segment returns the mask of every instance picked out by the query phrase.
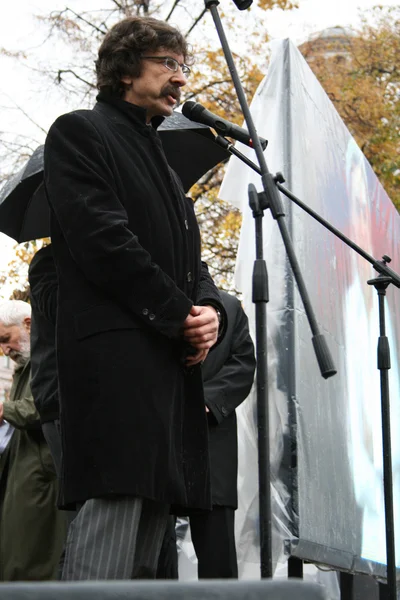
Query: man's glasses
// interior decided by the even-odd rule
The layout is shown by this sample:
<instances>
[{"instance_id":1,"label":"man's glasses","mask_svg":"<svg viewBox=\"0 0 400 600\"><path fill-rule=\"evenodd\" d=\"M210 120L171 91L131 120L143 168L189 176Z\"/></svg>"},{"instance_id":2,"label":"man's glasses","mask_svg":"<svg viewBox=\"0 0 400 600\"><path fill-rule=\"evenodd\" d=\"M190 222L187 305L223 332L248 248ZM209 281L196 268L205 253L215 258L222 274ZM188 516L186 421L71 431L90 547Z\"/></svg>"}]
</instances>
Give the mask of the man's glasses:
<instances>
[{"instance_id":1,"label":"man's glasses","mask_svg":"<svg viewBox=\"0 0 400 600\"><path fill-rule=\"evenodd\" d=\"M171 57L167 56L143 56L140 58L147 60L155 60L161 62L165 67L174 72L177 72L180 67L182 72L187 78L190 74L192 70L184 63L180 64L178 61Z\"/></svg>"}]
</instances>

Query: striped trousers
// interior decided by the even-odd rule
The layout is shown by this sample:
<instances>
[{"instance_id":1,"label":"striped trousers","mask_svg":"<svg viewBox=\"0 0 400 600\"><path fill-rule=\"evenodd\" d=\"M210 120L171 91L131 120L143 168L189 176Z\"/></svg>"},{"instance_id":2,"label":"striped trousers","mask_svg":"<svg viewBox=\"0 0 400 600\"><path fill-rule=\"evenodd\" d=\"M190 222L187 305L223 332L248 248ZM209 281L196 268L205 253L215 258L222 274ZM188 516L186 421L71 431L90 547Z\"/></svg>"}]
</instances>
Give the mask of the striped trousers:
<instances>
[{"instance_id":1,"label":"striped trousers","mask_svg":"<svg viewBox=\"0 0 400 600\"><path fill-rule=\"evenodd\" d=\"M146 499L133 497L117 497L108 499L97 498L86 501L69 527L66 546L62 580L69 581L73 580L138 579L155 579L159 555L169 514L169 506Z\"/></svg>"}]
</instances>

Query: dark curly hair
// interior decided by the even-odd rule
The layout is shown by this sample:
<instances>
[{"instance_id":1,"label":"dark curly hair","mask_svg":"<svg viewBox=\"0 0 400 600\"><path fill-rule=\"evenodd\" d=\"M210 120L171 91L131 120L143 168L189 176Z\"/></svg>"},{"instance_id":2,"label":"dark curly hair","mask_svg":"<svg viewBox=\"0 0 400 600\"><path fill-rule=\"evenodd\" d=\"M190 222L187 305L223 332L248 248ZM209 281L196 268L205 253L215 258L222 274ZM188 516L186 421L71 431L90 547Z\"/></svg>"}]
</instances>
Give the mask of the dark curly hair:
<instances>
[{"instance_id":1,"label":"dark curly hair","mask_svg":"<svg viewBox=\"0 0 400 600\"><path fill-rule=\"evenodd\" d=\"M125 90L121 78L125 76L139 77L142 69L141 55L144 53L158 51L161 47L184 56L185 62L191 62L192 57L187 43L183 35L176 29L163 21L152 18L136 17L129 17L117 23L107 32L98 52L98 58L95 63L97 78L97 87L110 89L114 94L123 95Z\"/></svg>"}]
</instances>

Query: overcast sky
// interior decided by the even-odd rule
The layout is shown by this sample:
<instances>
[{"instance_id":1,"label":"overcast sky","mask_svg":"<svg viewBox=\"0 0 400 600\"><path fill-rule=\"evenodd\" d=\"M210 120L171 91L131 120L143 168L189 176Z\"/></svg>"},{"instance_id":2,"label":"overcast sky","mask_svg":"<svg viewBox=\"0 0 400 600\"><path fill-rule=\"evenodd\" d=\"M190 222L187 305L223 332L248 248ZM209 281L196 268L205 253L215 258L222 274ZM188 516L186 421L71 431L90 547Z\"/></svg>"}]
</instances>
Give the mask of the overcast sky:
<instances>
[{"instance_id":1,"label":"overcast sky","mask_svg":"<svg viewBox=\"0 0 400 600\"><path fill-rule=\"evenodd\" d=\"M32 145L43 143L44 132L58 115L70 109L62 97L54 90L39 88L43 85L34 72L23 67L18 67L12 59L0 57L0 131L16 135L28 132L33 139ZM57 51L57 45L43 45L46 30L33 16L47 14L52 10L63 9L66 5L77 12L83 7L87 10L95 6L99 7L99 0L34 0L19 0L14 2L3 0L2 13L0 23L0 46L9 50L24 50L27 54L34 53L39 63L49 61ZM357 25L359 21L359 9L365 10L377 4L378 0L298 0L299 8L289 12L277 9L263 13L266 28L271 38L276 39L290 37L296 44L304 41L310 34L335 25ZM0 234L0 270L4 270L12 254L13 241ZM239 13L238 18L256 18L257 11L252 8L245 14ZM200 12L205 3L201 0L192 0L194 9L198 7ZM223 9L234 4L229 0L221 0L219 8ZM33 124L28 118L23 116L17 105L23 109L38 125ZM380 0L379 4L390 5L395 4L394 0ZM213 28L211 16L207 15L210 20L210 27Z\"/></svg>"}]
</instances>

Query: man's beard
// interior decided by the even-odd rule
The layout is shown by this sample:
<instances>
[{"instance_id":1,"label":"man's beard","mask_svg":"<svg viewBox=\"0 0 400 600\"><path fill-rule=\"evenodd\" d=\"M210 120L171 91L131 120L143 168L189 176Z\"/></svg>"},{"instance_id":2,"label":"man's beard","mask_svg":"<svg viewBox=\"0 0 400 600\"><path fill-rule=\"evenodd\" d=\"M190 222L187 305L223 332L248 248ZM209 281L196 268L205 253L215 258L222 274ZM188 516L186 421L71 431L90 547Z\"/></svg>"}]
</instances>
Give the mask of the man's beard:
<instances>
[{"instance_id":1,"label":"man's beard","mask_svg":"<svg viewBox=\"0 0 400 600\"><path fill-rule=\"evenodd\" d=\"M30 335L25 331L21 331L21 337L19 345L20 347L19 351L13 351L15 350L10 351L9 355L11 359L15 361L19 366L24 366L30 359Z\"/></svg>"}]
</instances>

